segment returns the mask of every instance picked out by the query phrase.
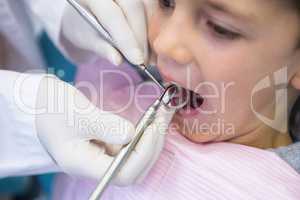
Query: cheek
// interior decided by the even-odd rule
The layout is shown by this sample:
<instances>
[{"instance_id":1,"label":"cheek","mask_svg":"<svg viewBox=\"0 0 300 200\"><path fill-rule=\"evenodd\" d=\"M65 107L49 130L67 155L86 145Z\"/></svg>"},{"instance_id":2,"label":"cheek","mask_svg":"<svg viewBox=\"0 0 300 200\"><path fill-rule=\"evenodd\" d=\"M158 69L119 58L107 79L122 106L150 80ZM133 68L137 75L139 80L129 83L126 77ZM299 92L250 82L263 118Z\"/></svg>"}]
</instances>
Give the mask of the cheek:
<instances>
[{"instance_id":1,"label":"cheek","mask_svg":"<svg viewBox=\"0 0 300 200\"><path fill-rule=\"evenodd\" d=\"M148 37L151 48L153 49L153 47L155 40L158 36L160 32L161 23L160 25L159 20L160 22L159 17L160 19L159 14L156 14L152 16L148 21Z\"/></svg>"},{"instance_id":2,"label":"cheek","mask_svg":"<svg viewBox=\"0 0 300 200\"><path fill-rule=\"evenodd\" d=\"M234 125L238 133L246 132L256 125L255 117L251 109L251 93L255 86L264 76L266 68L265 69L261 63L260 64L255 61L251 62L247 61L247 56L239 52L229 51L225 52L215 51L208 53L210 51L202 51L203 53L197 60L201 67L202 77L206 81L215 83L218 87L218 91L222 98L210 101L219 111L218 117L224 119L229 123ZM253 103L256 110L260 112L270 105L274 100L270 90L254 96Z\"/></svg>"}]
</instances>

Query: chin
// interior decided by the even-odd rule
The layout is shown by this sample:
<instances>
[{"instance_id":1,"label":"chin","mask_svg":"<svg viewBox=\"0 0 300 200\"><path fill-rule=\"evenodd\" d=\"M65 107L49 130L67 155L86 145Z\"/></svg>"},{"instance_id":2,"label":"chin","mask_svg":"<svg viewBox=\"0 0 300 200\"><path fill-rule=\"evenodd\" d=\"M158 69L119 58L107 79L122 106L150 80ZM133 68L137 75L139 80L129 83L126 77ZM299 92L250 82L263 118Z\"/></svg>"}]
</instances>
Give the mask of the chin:
<instances>
[{"instance_id":1,"label":"chin","mask_svg":"<svg viewBox=\"0 0 300 200\"><path fill-rule=\"evenodd\" d=\"M206 131L202 129L200 125L200 121L195 118L194 119L188 118L184 118L181 114L177 112L174 117L172 122L172 126L175 127L176 131L177 131L186 138L190 141L196 143L203 143L216 142L219 137L219 135L211 133L209 130Z\"/></svg>"}]
</instances>

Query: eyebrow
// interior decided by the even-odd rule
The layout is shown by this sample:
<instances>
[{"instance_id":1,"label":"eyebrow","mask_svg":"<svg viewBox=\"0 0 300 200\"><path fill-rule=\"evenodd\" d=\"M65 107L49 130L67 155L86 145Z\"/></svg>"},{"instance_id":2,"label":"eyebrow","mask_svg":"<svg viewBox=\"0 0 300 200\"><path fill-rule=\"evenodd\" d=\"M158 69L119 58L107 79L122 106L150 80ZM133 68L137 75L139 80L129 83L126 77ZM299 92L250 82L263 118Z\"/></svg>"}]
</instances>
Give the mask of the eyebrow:
<instances>
[{"instance_id":1,"label":"eyebrow","mask_svg":"<svg viewBox=\"0 0 300 200\"><path fill-rule=\"evenodd\" d=\"M237 9L233 9L227 5L221 2L219 2L215 0L204 0L203 3L205 5L210 8L219 12L225 13L231 15L233 17L240 18L244 20L254 19L252 18L256 16L253 14L247 14L237 11Z\"/></svg>"}]
</instances>

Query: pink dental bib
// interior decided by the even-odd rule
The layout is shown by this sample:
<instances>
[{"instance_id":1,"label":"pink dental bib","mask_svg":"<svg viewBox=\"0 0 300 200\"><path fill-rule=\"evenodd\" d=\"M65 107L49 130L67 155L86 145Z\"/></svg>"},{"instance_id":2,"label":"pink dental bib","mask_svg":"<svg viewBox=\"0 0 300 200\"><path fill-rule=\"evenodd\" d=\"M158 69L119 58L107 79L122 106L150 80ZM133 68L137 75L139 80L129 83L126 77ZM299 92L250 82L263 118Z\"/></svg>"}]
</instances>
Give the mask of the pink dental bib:
<instances>
[{"instance_id":1,"label":"pink dental bib","mask_svg":"<svg viewBox=\"0 0 300 200\"><path fill-rule=\"evenodd\" d=\"M178 133L172 132L167 135L164 148L158 160L142 183L126 187L109 186L101 200L300 200L300 176L286 163L275 154L271 152L236 144L222 143L207 144L205 145L192 143ZM79 75L78 80L91 80L97 87L104 86L105 92L110 91L117 94L106 94L104 101L108 102L112 99L119 101L126 99L126 92L117 92L117 89L126 85L126 81L119 78L115 73L111 73L108 77L111 84L100 85L101 81L99 79L101 70L106 69L114 71L118 70L129 75L132 79L132 83L138 84L141 80L133 70L125 66L119 68L111 67L102 67L99 71L99 66L110 65L103 61L91 66L83 66L79 70ZM79 179L62 174L57 177L54 192L53 199L58 200L83 200L87 199L96 186L95 182L84 179ZM127 112L121 113L124 117L133 118L135 122L139 117L140 113L136 112L134 108L129 108ZM104 108L108 109L112 106L104 104ZM146 103L141 107L148 107ZM120 105L122 102L113 103Z\"/></svg>"},{"instance_id":2,"label":"pink dental bib","mask_svg":"<svg viewBox=\"0 0 300 200\"><path fill-rule=\"evenodd\" d=\"M202 145L191 143L177 133L169 133L167 137L166 144L162 153L159 159L144 181L140 184L127 187L110 186L105 193L102 200L168 200L172 199L179 200L239 200L251 199L256 200L286 200L291 199L296 200L300 200L300 176L287 164L274 154L270 152L235 144L221 143ZM61 176L57 181L57 188L61 188L70 187L58 195L65 195L69 197L61 198L57 197L57 199L76 199L81 200L88 199L89 195L97 184L86 180L82 180Z\"/></svg>"}]
</instances>

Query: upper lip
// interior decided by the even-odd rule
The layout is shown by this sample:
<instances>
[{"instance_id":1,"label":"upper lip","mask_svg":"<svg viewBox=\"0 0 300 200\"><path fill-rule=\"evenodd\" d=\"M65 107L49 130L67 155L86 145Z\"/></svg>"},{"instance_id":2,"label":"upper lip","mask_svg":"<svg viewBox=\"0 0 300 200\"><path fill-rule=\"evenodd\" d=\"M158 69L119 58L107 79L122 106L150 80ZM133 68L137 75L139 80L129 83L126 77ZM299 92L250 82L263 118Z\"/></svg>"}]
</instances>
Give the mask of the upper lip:
<instances>
[{"instance_id":1,"label":"upper lip","mask_svg":"<svg viewBox=\"0 0 300 200\"><path fill-rule=\"evenodd\" d=\"M194 92L194 90L188 87L185 87L185 84L181 84L183 83L176 80L174 80L171 76L167 75L162 72L161 73L161 74L163 78L164 79L168 81L166 82L170 82L175 84L185 89L186 91L187 92L193 92L194 94L198 94L202 99L203 101L203 98L200 93ZM200 103L200 102L196 100L196 102L193 98L193 100L190 99L190 95L189 93L186 93L180 98L183 99L185 103L186 101L185 105L186 105L190 103L191 103L190 106L193 107L199 107L195 105ZM201 104L201 106L203 102L202 100ZM193 97L195 97L194 95Z\"/></svg>"},{"instance_id":2,"label":"upper lip","mask_svg":"<svg viewBox=\"0 0 300 200\"><path fill-rule=\"evenodd\" d=\"M190 90L194 92L194 93L198 93L199 95L199 93L194 91L192 87L186 85L183 81L179 81L175 79L171 76L166 74L162 71L160 71L160 73L163 79L167 81L167 83L173 83L188 90Z\"/></svg>"}]
</instances>

